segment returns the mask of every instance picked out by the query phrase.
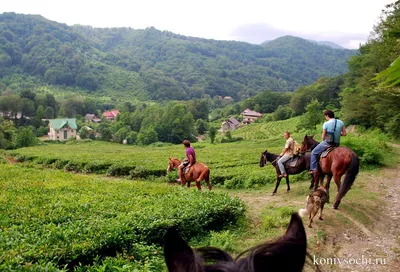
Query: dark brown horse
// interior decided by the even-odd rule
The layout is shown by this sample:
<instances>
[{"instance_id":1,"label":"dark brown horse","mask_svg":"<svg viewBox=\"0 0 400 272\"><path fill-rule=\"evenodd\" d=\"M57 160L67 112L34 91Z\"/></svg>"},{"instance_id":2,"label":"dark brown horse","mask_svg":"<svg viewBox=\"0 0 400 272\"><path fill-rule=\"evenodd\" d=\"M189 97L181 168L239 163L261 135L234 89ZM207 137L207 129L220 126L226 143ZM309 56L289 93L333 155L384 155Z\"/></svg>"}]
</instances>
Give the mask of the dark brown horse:
<instances>
[{"instance_id":1,"label":"dark brown horse","mask_svg":"<svg viewBox=\"0 0 400 272\"><path fill-rule=\"evenodd\" d=\"M314 190L318 189L318 180L321 175L327 175L327 181L325 187L326 188L329 201L329 190L330 182L333 177L338 189L338 193L333 208L337 209L342 199L351 187L359 171L359 160L356 154L348 147L338 147L333 150L324 158L320 158L319 163L319 167L314 176ZM301 152L313 150L319 143L313 139L313 136L308 136L306 135L303 140L301 148ZM341 184L341 177L346 173L343 184Z\"/></svg>"},{"instance_id":2,"label":"dark brown horse","mask_svg":"<svg viewBox=\"0 0 400 272\"><path fill-rule=\"evenodd\" d=\"M302 271L305 262L307 245L306 234L301 218L296 214L292 214L291 220L284 236L273 242L262 244L244 252L234 259L226 252L217 248L210 247L193 250L179 234L177 230L173 229L168 229L165 237L164 252L165 260L169 272L211 272L216 271L235 272L276 271L287 271L298 272ZM246 254L245 258L239 258Z\"/></svg>"},{"instance_id":3,"label":"dark brown horse","mask_svg":"<svg viewBox=\"0 0 400 272\"><path fill-rule=\"evenodd\" d=\"M198 189L201 190L201 186L200 183L202 180L206 181L209 190L211 190L210 179L210 171L208 167L208 166L203 163L196 163L192 166L191 166L189 171L183 175L182 176L182 186L183 186L187 183L187 187L191 187L190 186L191 181L195 181ZM179 159L173 158L169 158L169 164L167 170L170 173L173 169L177 169L181 162ZM186 169L182 169L183 172Z\"/></svg>"},{"instance_id":4,"label":"dark brown horse","mask_svg":"<svg viewBox=\"0 0 400 272\"><path fill-rule=\"evenodd\" d=\"M289 175L298 174L310 168L310 154L308 153L300 157L299 158L297 163L295 167L290 167L286 168L287 174L286 179L287 187L287 191L290 191L289 179ZM280 157L278 155L270 153L267 150L262 153L261 154L260 163L260 167L263 167L269 162L275 167L277 176L276 186L272 194L272 195L276 194L278 188L280 184L282 177L279 177L280 173L281 175L277 162ZM311 181L310 189L314 186L313 179Z\"/></svg>"}]
</instances>

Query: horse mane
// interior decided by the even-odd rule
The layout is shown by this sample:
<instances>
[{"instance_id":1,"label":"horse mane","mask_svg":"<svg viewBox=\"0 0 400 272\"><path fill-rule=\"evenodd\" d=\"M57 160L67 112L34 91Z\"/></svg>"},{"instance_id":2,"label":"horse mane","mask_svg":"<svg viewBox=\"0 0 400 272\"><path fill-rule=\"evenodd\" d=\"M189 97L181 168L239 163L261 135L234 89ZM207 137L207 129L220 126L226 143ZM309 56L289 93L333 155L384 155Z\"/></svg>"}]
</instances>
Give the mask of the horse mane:
<instances>
[{"instance_id":1,"label":"horse mane","mask_svg":"<svg viewBox=\"0 0 400 272\"><path fill-rule=\"evenodd\" d=\"M309 136L305 135L304 140L306 140L309 145L311 151L312 150L320 143L313 138L315 136Z\"/></svg>"},{"instance_id":2,"label":"horse mane","mask_svg":"<svg viewBox=\"0 0 400 272\"><path fill-rule=\"evenodd\" d=\"M193 251L175 230L168 230L166 236L166 242L164 248L165 258L169 272L192 271L203 271L207 272L218 271L232 272L241 271L245 272L262 271L301 271L305 262L307 244L306 239L306 235L302 221L297 213L293 213L285 235L273 242L265 243L242 252L235 260L226 252L217 248L209 247L203 248ZM186 268L197 269L195 270L183 270ZM171 242L175 240L179 242ZM246 257L240 258L245 255Z\"/></svg>"}]
</instances>

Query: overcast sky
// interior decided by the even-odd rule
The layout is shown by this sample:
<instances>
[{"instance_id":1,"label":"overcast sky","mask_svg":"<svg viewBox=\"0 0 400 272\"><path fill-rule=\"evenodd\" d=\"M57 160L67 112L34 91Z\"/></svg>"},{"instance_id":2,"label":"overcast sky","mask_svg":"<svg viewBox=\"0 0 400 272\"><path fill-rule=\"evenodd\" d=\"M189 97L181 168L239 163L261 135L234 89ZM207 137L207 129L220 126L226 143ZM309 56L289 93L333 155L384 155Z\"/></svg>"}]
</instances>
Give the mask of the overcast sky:
<instances>
[{"instance_id":1,"label":"overcast sky","mask_svg":"<svg viewBox=\"0 0 400 272\"><path fill-rule=\"evenodd\" d=\"M182 35L220 40L232 40L243 41L258 44L264 41L287 35L292 35L319 41L331 41L347 48L358 48L359 44L365 42L381 14L382 9L394 0L247 0L240 1L230 0L116 0L109 1L95 0L2 0L0 6L0 13L11 12L26 14L38 14L50 20L71 25L78 24L96 27L130 27L136 29L142 29L152 26L160 30L166 30Z\"/></svg>"}]
</instances>

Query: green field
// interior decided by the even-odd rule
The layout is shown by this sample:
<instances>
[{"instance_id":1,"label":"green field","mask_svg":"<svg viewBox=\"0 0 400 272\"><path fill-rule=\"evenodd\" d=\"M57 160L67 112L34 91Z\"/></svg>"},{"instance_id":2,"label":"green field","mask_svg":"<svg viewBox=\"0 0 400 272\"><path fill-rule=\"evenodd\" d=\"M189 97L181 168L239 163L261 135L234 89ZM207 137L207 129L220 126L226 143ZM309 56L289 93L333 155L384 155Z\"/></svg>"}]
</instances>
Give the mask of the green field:
<instances>
[{"instance_id":1,"label":"green field","mask_svg":"<svg viewBox=\"0 0 400 272\"><path fill-rule=\"evenodd\" d=\"M264 238L278 235L286 226L291 212L301 205L308 190L308 177L306 173L289 177L292 182L303 180L307 183L293 184L293 193L284 195L284 184L278 191L279 197L264 203L265 194L271 192L276 178L275 169L270 165L259 168L260 153L266 150L279 154L284 144L283 131L293 131L299 119L268 123L255 123L233 132L233 136L247 139L229 143L198 142L193 144L199 161L206 163L211 169L211 180L217 192L209 192L203 184L203 191L199 192L195 188L188 189L169 182L176 178L176 172L167 174L168 157L184 158L184 145L168 145L160 144L144 147L123 145L98 141L70 141L66 143L43 143L43 145L4 152L0 167L0 255L0 271L55 271L59 270L94 271L165 271L161 247L163 234L168 227L177 227L193 245L213 245L235 253L255 245ZM381 134L372 133L358 136L347 136L346 142L362 155L361 160L375 162L377 150L386 150ZM245 213L245 203L232 195L239 195L246 203L261 208L258 212ZM300 142L303 135L294 133L293 137ZM249 224L257 225L257 231L252 230Z\"/></svg>"},{"instance_id":2,"label":"green field","mask_svg":"<svg viewBox=\"0 0 400 272\"><path fill-rule=\"evenodd\" d=\"M68 269L87 271L109 270L115 266L127 271L159 271L165 269L160 246L165 229L175 225L186 238L199 237L234 226L244 214L244 204L237 198L233 198L224 193L209 192L204 188L203 192L174 185L167 182L176 177L176 173L167 174L168 157L183 158L184 146L178 145L137 147L97 141L73 141L63 144L44 143L40 146L7 151L0 167L0 227L0 270L29 270L34 271ZM205 142L194 143L199 161L206 163L211 168L211 180L214 187L231 188L251 188L272 184L276 178L273 167L259 168L260 153L267 149L278 154L281 150L284 140L279 129L275 128L273 137L220 144L212 144ZM225 236L216 232L212 236L219 241ZM253 129L258 129L259 124L253 124ZM301 176L291 179L299 180Z\"/></svg>"},{"instance_id":3,"label":"green field","mask_svg":"<svg viewBox=\"0 0 400 272\"><path fill-rule=\"evenodd\" d=\"M165 230L169 227L177 227L187 237L200 235L206 231L219 229L234 224L244 214L244 206L239 200L220 193L204 192L163 184L158 184L95 176L66 173L58 170L29 168L16 164L0 164L0 189L0 253L0 271L8 270L13 271L37 266L38 271L47 267L72 267L86 265L93 265L93 260L101 256L114 256L118 252L124 252L136 260L140 268L150 253L159 250L157 245L161 244Z\"/></svg>"},{"instance_id":4,"label":"green field","mask_svg":"<svg viewBox=\"0 0 400 272\"><path fill-rule=\"evenodd\" d=\"M96 141L97 142L70 142L66 144L46 144L39 146L19 149L6 153L21 162L31 162L35 164L42 164L52 168L85 173L91 173L106 174L110 176L129 176L135 179L139 178L152 179L165 176L169 157L174 157L182 159L185 155L183 145L163 146L159 147L153 146L142 147L122 145ZM284 144L283 131L294 128L297 122L297 118L289 120L269 123L252 124L233 133L240 136L244 133L248 134L248 140L230 143L218 144L211 144L207 142L199 142L193 144L197 154L197 160L206 163L211 170L211 183L221 185L227 183L227 187L255 187L275 182L276 177L273 167L259 168L260 154L267 149L271 152L280 153ZM250 138L250 131L255 131L268 136L264 139Z\"/></svg>"}]
</instances>

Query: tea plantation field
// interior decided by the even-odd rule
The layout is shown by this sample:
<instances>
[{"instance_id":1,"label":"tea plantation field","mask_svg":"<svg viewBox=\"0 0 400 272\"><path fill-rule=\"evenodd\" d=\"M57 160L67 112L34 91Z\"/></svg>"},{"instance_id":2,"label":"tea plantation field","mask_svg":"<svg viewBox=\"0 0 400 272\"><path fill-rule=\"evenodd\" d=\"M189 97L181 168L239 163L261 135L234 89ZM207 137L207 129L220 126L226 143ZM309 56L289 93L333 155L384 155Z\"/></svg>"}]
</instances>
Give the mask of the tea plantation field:
<instances>
[{"instance_id":1,"label":"tea plantation field","mask_svg":"<svg viewBox=\"0 0 400 272\"><path fill-rule=\"evenodd\" d=\"M167 174L168 157L183 158L185 153L183 145L166 145L141 147L94 141L73 141L63 144L43 143L43 145L6 152L3 162L0 166L0 235L0 271L44 271L70 270L85 271L121 270L130 271L160 271L165 269L160 246L166 229L173 226L179 229L186 238L202 236L209 231L233 226L244 214L244 204L237 198L232 198L225 194L184 188L167 184L176 177L176 173ZM231 188L256 187L275 182L275 174L272 166L259 168L260 153L267 149L279 153L283 144L282 131L267 139L255 139L225 144L194 143L199 161L206 163L211 168L211 180L215 186ZM256 129L260 124L252 124Z\"/></svg>"},{"instance_id":2,"label":"tea plantation field","mask_svg":"<svg viewBox=\"0 0 400 272\"><path fill-rule=\"evenodd\" d=\"M174 157L182 159L185 155L184 145L160 146L149 146L143 147L122 145L97 141L89 142L77 141L64 144L47 144L13 151L6 153L21 162L29 162L35 164L41 164L52 168L85 173L96 173L111 176L129 176L134 179L140 178L150 180L161 177L165 180L169 157ZM271 152L280 153L284 144L283 131L294 128L297 122L296 118L288 120L268 123L252 124L234 132L234 136L246 134L248 140L230 143L218 144L211 144L207 142L194 143L198 161L206 163L211 171L211 182L215 185L223 185L228 188L246 188L259 186L274 182L276 177L273 167L259 168L260 154L267 149ZM265 139L257 139L259 133L265 136ZM294 134L295 139L300 141L301 137ZM172 180L176 175L166 177ZM301 177L294 176L293 181Z\"/></svg>"},{"instance_id":3,"label":"tea plantation field","mask_svg":"<svg viewBox=\"0 0 400 272\"><path fill-rule=\"evenodd\" d=\"M192 190L178 186L119 179L69 173L58 170L29 168L18 164L2 163L0 167L0 249L0 271L18 271L25 270L38 271L76 268L84 271L93 269L99 265L103 266L107 259L103 263L102 257L109 256L108 262L117 267L128 266L130 272L135 266L142 271L162 271L164 266L160 248L167 227L175 227L181 231L186 238L201 235L210 230L217 230L234 224L244 213L244 206L238 198L232 198L225 194Z\"/></svg>"}]
</instances>

